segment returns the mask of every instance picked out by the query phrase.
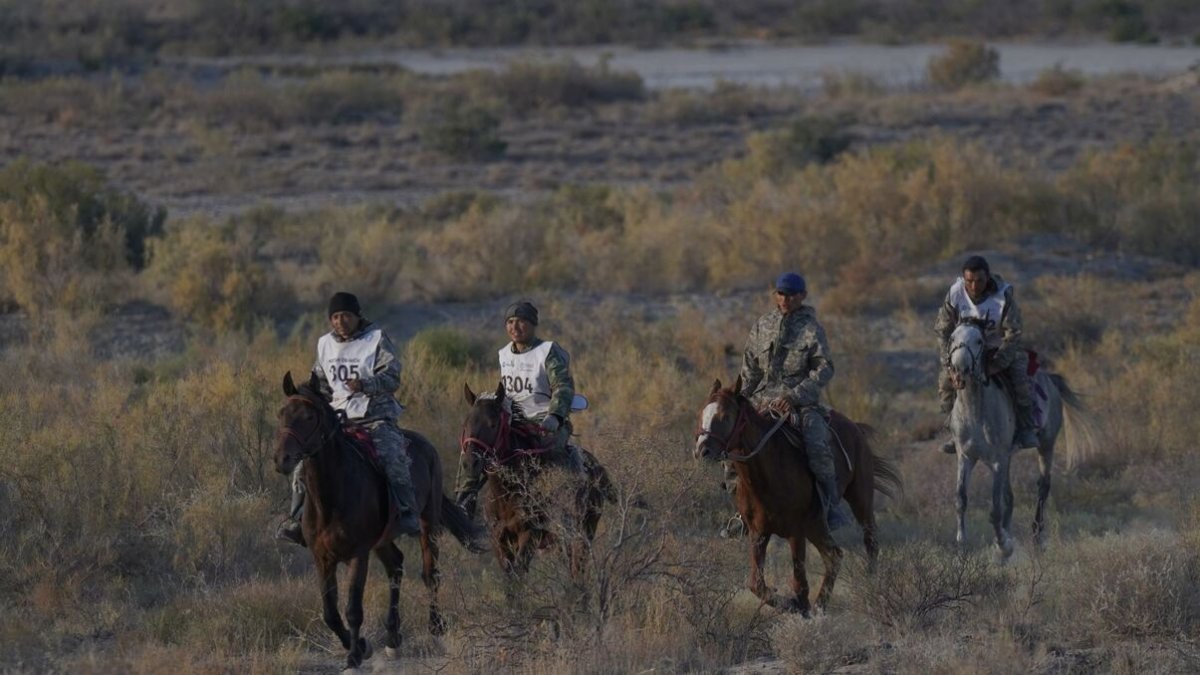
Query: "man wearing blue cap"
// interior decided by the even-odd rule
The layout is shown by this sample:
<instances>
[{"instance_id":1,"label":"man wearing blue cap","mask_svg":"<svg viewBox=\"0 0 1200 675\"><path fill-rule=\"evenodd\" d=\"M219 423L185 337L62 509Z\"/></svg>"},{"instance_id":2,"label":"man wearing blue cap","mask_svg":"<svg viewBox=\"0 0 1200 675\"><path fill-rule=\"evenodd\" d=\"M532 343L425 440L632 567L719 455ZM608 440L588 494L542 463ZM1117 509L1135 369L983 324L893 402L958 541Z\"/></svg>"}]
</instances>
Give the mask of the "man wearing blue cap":
<instances>
[{"instance_id":1,"label":"man wearing blue cap","mask_svg":"<svg viewBox=\"0 0 1200 675\"><path fill-rule=\"evenodd\" d=\"M789 272L777 278L773 294L776 307L761 317L752 328L745 350L741 374L742 392L759 408L782 401L793 414L792 420L799 422L810 467L816 479L823 507L831 530L847 524L850 520L842 509L837 508L840 502L833 459L829 443L830 434L824 410L819 401L822 388L832 379L834 372L824 329L817 320L814 308L803 303L807 296L806 281L800 274Z\"/></svg>"}]
</instances>

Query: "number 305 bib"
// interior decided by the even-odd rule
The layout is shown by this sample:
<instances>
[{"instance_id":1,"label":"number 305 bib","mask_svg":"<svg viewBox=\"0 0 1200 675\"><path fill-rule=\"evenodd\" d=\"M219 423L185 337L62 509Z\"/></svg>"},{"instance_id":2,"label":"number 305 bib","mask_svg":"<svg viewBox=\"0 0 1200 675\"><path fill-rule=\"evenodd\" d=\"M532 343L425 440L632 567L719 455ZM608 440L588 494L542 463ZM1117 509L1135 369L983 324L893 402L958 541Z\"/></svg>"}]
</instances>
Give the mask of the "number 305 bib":
<instances>
[{"instance_id":1,"label":"number 305 bib","mask_svg":"<svg viewBox=\"0 0 1200 675\"><path fill-rule=\"evenodd\" d=\"M531 419L541 418L549 411L551 395L549 379L545 366L546 358L554 343L545 341L529 351L518 354L513 351L511 342L499 351L500 373L508 396L521 407L526 416Z\"/></svg>"},{"instance_id":2,"label":"number 305 bib","mask_svg":"<svg viewBox=\"0 0 1200 675\"><path fill-rule=\"evenodd\" d=\"M348 381L370 376L373 372L376 356L382 333L381 329L375 328L364 333L356 339L340 342L331 333L323 336L318 343L318 358L332 391L331 407L344 410L349 418L354 419L362 418L366 413L369 403L369 397L361 392L351 392L347 385Z\"/></svg>"}]
</instances>

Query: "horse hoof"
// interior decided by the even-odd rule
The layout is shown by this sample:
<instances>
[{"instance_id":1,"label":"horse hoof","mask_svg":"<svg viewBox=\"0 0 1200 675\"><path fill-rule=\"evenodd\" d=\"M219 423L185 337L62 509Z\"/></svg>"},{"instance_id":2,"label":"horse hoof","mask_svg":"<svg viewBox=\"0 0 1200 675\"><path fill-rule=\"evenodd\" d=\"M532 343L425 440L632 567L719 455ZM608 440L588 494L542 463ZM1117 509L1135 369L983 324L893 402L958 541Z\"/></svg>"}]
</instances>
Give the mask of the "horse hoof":
<instances>
[{"instance_id":1,"label":"horse hoof","mask_svg":"<svg viewBox=\"0 0 1200 675\"><path fill-rule=\"evenodd\" d=\"M373 656L373 649L370 642L360 637L361 655L361 660L365 661L369 659Z\"/></svg>"},{"instance_id":2,"label":"horse hoof","mask_svg":"<svg viewBox=\"0 0 1200 675\"><path fill-rule=\"evenodd\" d=\"M391 647L385 647L385 657L389 660L393 660L397 658L399 654L398 649Z\"/></svg>"},{"instance_id":3,"label":"horse hoof","mask_svg":"<svg viewBox=\"0 0 1200 675\"><path fill-rule=\"evenodd\" d=\"M361 671L358 667L347 667L341 671L343 675L360 675Z\"/></svg>"}]
</instances>

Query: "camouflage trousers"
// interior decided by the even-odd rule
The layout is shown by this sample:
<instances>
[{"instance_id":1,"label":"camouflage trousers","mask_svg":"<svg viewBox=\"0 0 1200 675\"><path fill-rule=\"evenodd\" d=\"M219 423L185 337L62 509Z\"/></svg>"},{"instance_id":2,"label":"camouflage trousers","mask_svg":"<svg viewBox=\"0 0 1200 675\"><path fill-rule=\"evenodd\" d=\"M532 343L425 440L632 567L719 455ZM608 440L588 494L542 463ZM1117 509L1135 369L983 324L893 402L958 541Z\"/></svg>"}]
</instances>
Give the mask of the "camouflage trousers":
<instances>
[{"instance_id":1,"label":"camouflage trousers","mask_svg":"<svg viewBox=\"0 0 1200 675\"><path fill-rule=\"evenodd\" d=\"M1023 349L1018 349L1015 357L1012 362L1001 374L1009 384L1018 424L1022 426L1033 424L1031 387L1028 372L1028 353ZM956 392L951 383L949 370L944 364L939 373L938 392L942 413L950 414L956 398Z\"/></svg>"},{"instance_id":2,"label":"camouflage trousers","mask_svg":"<svg viewBox=\"0 0 1200 675\"><path fill-rule=\"evenodd\" d=\"M830 442L830 429L823 410L816 406L807 406L802 408L792 410L788 424L801 432L810 469L819 482L829 483L836 482L836 470ZM733 467L734 462L725 462L725 489L731 493L735 492L736 482L736 473Z\"/></svg>"},{"instance_id":3,"label":"camouflage trousers","mask_svg":"<svg viewBox=\"0 0 1200 675\"><path fill-rule=\"evenodd\" d=\"M548 450L539 456L545 466L561 468L573 474L584 474L584 464L582 455L577 447L569 443L572 427L568 424L562 424L554 434L552 441ZM468 448L465 452L461 452L455 491L456 499L461 505L464 498L471 497L477 494L486 481L484 461Z\"/></svg>"},{"instance_id":4,"label":"camouflage trousers","mask_svg":"<svg viewBox=\"0 0 1200 675\"><path fill-rule=\"evenodd\" d=\"M408 440L393 420L380 420L364 425L369 432L373 441L396 500L403 511L417 512L415 501L415 493L411 478L410 466L411 462L408 452ZM292 476L292 488L295 493L303 496L305 489L301 474L303 466L302 460L294 470Z\"/></svg>"}]
</instances>

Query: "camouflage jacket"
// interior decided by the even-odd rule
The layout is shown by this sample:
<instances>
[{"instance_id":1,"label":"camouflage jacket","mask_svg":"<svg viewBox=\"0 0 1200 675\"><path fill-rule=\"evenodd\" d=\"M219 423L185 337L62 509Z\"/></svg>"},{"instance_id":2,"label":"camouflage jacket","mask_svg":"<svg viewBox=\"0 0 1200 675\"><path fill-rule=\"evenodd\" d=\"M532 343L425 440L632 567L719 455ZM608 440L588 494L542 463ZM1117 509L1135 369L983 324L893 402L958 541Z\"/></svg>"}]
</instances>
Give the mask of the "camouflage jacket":
<instances>
[{"instance_id":1,"label":"camouflage jacket","mask_svg":"<svg viewBox=\"0 0 1200 675\"><path fill-rule=\"evenodd\" d=\"M1004 310L997 327L1001 340L1000 348L991 356L991 364L998 368L1007 368L1012 362L1021 346L1023 327L1022 317L1014 296L1013 286L1006 285ZM940 362L944 365L948 363L949 340L959 322L959 312L952 303L949 291L939 310L934 327L938 340ZM1007 284L997 275L991 275L987 289L989 297Z\"/></svg>"},{"instance_id":2,"label":"camouflage jacket","mask_svg":"<svg viewBox=\"0 0 1200 675\"><path fill-rule=\"evenodd\" d=\"M372 374L360 378L363 385L363 392L370 397L366 415L358 422L363 424L383 420L395 421L400 415L403 408L394 396L400 385L401 363L397 356L396 348L384 330L382 333L376 353L375 363ZM312 372L318 380L322 396L328 401L333 395L325 372L318 357L312 368ZM376 326L365 318L358 329L348 340L357 339ZM340 342L346 342L334 333L334 339Z\"/></svg>"},{"instance_id":3,"label":"camouflage jacket","mask_svg":"<svg viewBox=\"0 0 1200 675\"><path fill-rule=\"evenodd\" d=\"M760 406L773 398L784 397L797 408L818 405L822 388L833 378L834 368L823 328L817 320L814 308L806 305L786 316L775 308L761 317L751 330L744 354L741 373L742 392Z\"/></svg>"},{"instance_id":4,"label":"camouflage jacket","mask_svg":"<svg viewBox=\"0 0 1200 675\"><path fill-rule=\"evenodd\" d=\"M564 423L568 423L575 392L575 387L570 368L570 357L563 347L555 341L546 357L545 366L551 392L551 397L548 414L553 414L560 418ZM514 345L514 352L523 353L535 348L544 341L536 338L523 350L518 351Z\"/></svg>"}]
</instances>

